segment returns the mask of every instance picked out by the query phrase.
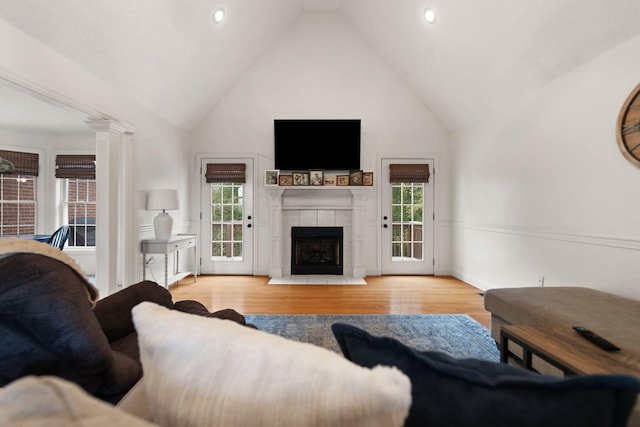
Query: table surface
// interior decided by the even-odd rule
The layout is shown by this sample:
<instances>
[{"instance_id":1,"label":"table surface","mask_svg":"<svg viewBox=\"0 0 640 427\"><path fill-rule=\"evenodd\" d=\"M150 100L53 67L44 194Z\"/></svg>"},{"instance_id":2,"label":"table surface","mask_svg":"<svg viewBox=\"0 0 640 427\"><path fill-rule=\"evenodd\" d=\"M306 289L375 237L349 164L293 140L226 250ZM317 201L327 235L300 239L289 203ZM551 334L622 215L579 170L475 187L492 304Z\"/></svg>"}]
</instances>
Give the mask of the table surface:
<instances>
[{"instance_id":1,"label":"table surface","mask_svg":"<svg viewBox=\"0 0 640 427\"><path fill-rule=\"evenodd\" d=\"M563 324L556 325L513 325L503 326L502 332L509 340L526 347L534 354L545 357L554 361L575 373L584 375L597 374L621 374L630 375L640 378L640 355L625 347L625 342L615 343L622 350L615 352L608 352L598 347L578 334L571 325Z\"/></svg>"},{"instance_id":2,"label":"table surface","mask_svg":"<svg viewBox=\"0 0 640 427\"><path fill-rule=\"evenodd\" d=\"M177 251L183 249L189 248L180 244L193 240L194 246L197 244L197 235L193 234L179 234L173 236L168 240L145 239L141 241L141 249L144 254L158 253L163 254Z\"/></svg>"}]
</instances>

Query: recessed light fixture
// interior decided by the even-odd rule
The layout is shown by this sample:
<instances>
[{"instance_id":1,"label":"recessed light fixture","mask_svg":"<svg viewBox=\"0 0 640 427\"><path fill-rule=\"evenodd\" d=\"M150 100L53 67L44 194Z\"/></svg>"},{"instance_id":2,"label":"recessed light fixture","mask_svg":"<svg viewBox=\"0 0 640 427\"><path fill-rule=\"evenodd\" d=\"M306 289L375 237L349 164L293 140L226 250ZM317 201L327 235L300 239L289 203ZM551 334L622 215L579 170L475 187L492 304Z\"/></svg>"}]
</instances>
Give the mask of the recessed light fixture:
<instances>
[{"instance_id":1,"label":"recessed light fixture","mask_svg":"<svg viewBox=\"0 0 640 427\"><path fill-rule=\"evenodd\" d=\"M215 10L212 16L212 18L213 22L217 24L222 22L224 19L225 15L225 11L223 8L219 8Z\"/></svg>"},{"instance_id":2,"label":"recessed light fixture","mask_svg":"<svg viewBox=\"0 0 640 427\"><path fill-rule=\"evenodd\" d=\"M428 22L426 23L434 24L436 21L436 13L434 9L427 7L424 11L424 19Z\"/></svg>"}]
</instances>

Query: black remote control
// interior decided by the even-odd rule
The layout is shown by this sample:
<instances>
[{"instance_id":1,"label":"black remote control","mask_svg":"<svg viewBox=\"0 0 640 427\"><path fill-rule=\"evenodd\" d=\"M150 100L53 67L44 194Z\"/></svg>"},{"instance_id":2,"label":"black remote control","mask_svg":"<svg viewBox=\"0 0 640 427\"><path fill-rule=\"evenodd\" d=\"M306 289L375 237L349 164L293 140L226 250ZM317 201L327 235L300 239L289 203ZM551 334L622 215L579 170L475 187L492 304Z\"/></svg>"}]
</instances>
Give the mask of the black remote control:
<instances>
[{"instance_id":1,"label":"black remote control","mask_svg":"<svg viewBox=\"0 0 640 427\"><path fill-rule=\"evenodd\" d=\"M599 347L607 351L611 352L620 350L620 348L593 332L589 330L584 327L578 326L574 326L573 329L577 331L580 335Z\"/></svg>"}]
</instances>

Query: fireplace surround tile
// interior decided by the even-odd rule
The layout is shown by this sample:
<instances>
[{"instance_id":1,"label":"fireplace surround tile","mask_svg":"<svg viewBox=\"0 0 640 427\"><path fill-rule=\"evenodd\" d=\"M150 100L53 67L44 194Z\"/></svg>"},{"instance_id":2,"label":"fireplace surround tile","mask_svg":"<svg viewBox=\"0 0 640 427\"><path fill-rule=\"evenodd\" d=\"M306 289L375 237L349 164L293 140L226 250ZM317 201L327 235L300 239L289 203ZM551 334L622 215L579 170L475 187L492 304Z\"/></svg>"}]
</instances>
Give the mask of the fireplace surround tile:
<instances>
[{"instance_id":1,"label":"fireplace surround tile","mask_svg":"<svg viewBox=\"0 0 640 427\"><path fill-rule=\"evenodd\" d=\"M364 253L354 253L354 251L364 252L363 241L364 199L371 191L371 187L364 187L352 188L348 190L331 188L325 189L321 187L302 189L291 189L279 187L270 187L266 189L271 196L272 252L269 275L273 280L291 275L290 261L291 257L291 226L330 226L343 227L343 252L344 276L356 279L365 278Z\"/></svg>"}]
</instances>

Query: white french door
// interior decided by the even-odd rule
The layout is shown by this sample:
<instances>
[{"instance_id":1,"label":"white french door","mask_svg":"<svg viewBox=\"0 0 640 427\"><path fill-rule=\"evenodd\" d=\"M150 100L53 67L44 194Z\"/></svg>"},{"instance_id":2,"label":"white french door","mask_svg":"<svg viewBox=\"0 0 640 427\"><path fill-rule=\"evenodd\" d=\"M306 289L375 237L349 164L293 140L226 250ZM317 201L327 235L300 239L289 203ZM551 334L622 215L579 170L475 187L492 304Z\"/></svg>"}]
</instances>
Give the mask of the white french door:
<instances>
[{"instance_id":1,"label":"white french door","mask_svg":"<svg viewBox=\"0 0 640 427\"><path fill-rule=\"evenodd\" d=\"M389 183L389 164L415 163L429 164L429 170L433 171L433 159L381 159L381 188L382 192L381 203L382 222L381 235L382 254L381 271L382 275L403 274L429 275L434 273L434 194L433 173L428 183L417 182Z\"/></svg>"},{"instance_id":2,"label":"white french door","mask_svg":"<svg viewBox=\"0 0 640 427\"><path fill-rule=\"evenodd\" d=\"M253 158L232 159L204 158L201 161L201 171L206 171L208 163L245 163L245 183L207 183L203 173L201 179L201 239L200 248L201 265L200 269L202 274L253 275L253 243L254 239L253 216Z\"/></svg>"}]
</instances>

